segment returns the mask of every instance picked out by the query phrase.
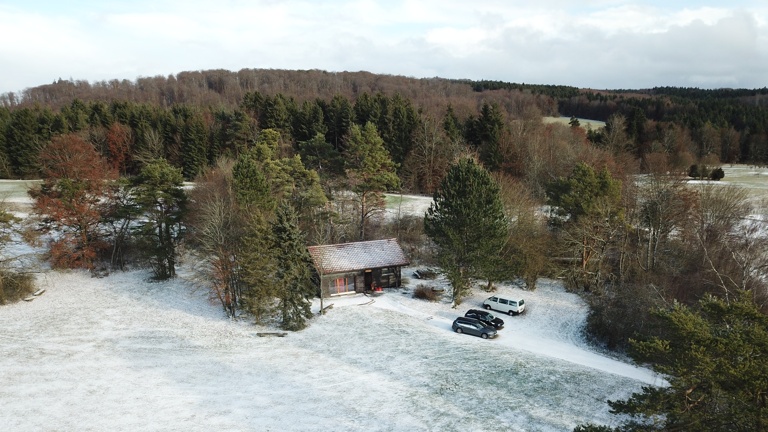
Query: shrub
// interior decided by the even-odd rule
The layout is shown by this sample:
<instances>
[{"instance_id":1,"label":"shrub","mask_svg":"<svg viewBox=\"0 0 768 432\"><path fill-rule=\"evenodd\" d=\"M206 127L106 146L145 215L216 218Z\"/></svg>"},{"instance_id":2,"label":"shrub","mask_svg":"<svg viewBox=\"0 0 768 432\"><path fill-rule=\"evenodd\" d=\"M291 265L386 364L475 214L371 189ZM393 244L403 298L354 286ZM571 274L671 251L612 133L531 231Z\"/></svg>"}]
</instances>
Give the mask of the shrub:
<instances>
[{"instance_id":1,"label":"shrub","mask_svg":"<svg viewBox=\"0 0 768 432\"><path fill-rule=\"evenodd\" d=\"M32 276L29 274L24 274L12 272L5 270L0 270L0 305L6 304L18 301L34 291L34 285Z\"/></svg>"},{"instance_id":2,"label":"shrub","mask_svg":"<svg viewBox=\"0 0 768 432\"><path fill-rule=\"evenodd\" d=\"M725 174L721 167L717 167L719 168L714 169L710 172L709 177L711 180L718 181L724 178Z\"/></svg>"},{"instance_id":3,"label":"shrub","mask_svg":"<svg viewBox=\"0 0 768 432\"><path fill-rule=\"evenodd\" d=\"M431 287L421 284L420 284L414 289L413 296L414 298L431 301L438 301L438 293L434 291Z\"/></svg>"}]
</instances>

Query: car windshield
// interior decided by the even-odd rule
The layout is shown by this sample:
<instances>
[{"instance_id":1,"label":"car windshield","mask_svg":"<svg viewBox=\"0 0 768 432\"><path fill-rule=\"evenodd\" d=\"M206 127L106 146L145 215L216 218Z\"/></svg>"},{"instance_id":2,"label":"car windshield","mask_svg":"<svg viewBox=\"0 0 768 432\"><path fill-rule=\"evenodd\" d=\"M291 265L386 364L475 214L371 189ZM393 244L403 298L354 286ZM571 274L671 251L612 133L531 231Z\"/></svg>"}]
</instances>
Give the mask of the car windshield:
<instances>
[{"instance_id":1,"label":"car windshield","mask_svg":"<svg viewBox=\"0 0 768 432\"><path fill-rule=\"evenodd\" d=\"M524 300L520 299L522 300L519 300L519 304L520 306L524 305Z\"/></svg>"},{"instance_id":2,"label":"car windshield","mask_svg":"<svg viewBox=\"0 0 768 432\"><path fill-rule=\"evenodd\" d=\"M486 318L487 320L491 320L495 319L495 316L493 314L489 313L486 314Z\"/></svg>"}]
</instances>

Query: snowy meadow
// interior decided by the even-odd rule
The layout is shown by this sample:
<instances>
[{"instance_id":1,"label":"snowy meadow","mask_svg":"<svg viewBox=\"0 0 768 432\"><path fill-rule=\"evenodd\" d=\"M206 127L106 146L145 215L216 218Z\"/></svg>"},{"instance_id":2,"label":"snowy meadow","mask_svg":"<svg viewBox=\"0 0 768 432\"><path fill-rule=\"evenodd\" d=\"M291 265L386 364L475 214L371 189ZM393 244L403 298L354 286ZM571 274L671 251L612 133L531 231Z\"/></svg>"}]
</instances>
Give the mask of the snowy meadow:
<instances>
[{"instance_id":1,"label":"snowy meadow","mask_svg":"<svg viewBox=\"0 0 768 432\"><path fill-rule=\"evenodd\" d=\"M207 293L180 278L167 283L150 283L145 272L116 273L106 278L91 278L86 272L50 273L39 279L46 292L32 300L0 308L0 423L9 431L155 430L160 431L323 431L478 430L563 431L583 422L611 423L605 399L624 398L642 385L663 383L655 374L594 351L582 338L586 306L554 281L544 281L536 292L525 294L529 308L523 316L505 317L506 325L496 340L487 340L451 332L452 319L469 307L479 305L484 296L478 293L454 311L447 300L433 303L413 299L410 292L416 281L373 298L360 295L324 301L335 305L324 315L315 316L306 330L281 337L259 335L276 331L244 321L229 321L217 305L208 301ZM518 290L504 285L501 292Z\"/></svg>"}]
</instances>

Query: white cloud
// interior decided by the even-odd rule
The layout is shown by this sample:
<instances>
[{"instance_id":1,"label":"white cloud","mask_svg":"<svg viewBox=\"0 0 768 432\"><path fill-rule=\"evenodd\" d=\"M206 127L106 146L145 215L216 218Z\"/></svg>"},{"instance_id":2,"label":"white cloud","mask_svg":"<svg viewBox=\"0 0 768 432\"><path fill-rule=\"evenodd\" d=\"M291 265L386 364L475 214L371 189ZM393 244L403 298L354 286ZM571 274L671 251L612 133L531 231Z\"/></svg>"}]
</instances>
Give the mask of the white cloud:
<instances>
[{"instance_id":1,"label":"white cloud","mask_svg":"<svg viewBox=\"0 0 768 432\"><path fill-rule=\"evenodd\" d=\"M403 0L391 2L376 0L264 0L179 1L107 3L97 2L80 9L56 8L54 13L25 4L0 6L0 25L12 38L0 47L0 65L5 70L0 93L48 83L59 77L90 80L126 79L204 69L274 68L344 70L367 70L378 73L513 81L604 88L634 88L659 85L677 85L762 87L768 85L768 8L741 0L722 7L681 5L650 1L588 0L577 5L563 0L542 0L536 3L493 0L470 2L455 0Z\"/></svg>"}]
</instances>

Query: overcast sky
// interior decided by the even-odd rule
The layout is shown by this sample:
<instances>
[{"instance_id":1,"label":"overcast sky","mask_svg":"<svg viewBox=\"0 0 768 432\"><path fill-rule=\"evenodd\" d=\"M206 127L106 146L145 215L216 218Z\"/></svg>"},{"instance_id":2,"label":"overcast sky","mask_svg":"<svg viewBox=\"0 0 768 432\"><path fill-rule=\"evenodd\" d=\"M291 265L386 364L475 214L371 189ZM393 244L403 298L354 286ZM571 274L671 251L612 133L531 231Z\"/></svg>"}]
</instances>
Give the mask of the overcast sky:
<instances>
[{"instance_id":1,"label":"overcast sky","mask_svg":"<svg viewBox=\"0 0 768 432\"><path fill-rule=\"evenodd\" d=\"M95 81L170 75L185 71L219 69L235 71L245 68L291 69L318 69L330 71L361 71L404 76L484 79L537 84L555 84L606 89L675 86L757 88L768 86L768 0L675 1L565 0L403 0L248 0L0 0L0 28L4 36L0 49L0 93L17 91L63 79Z\"/></svg>"}]
</instances>

